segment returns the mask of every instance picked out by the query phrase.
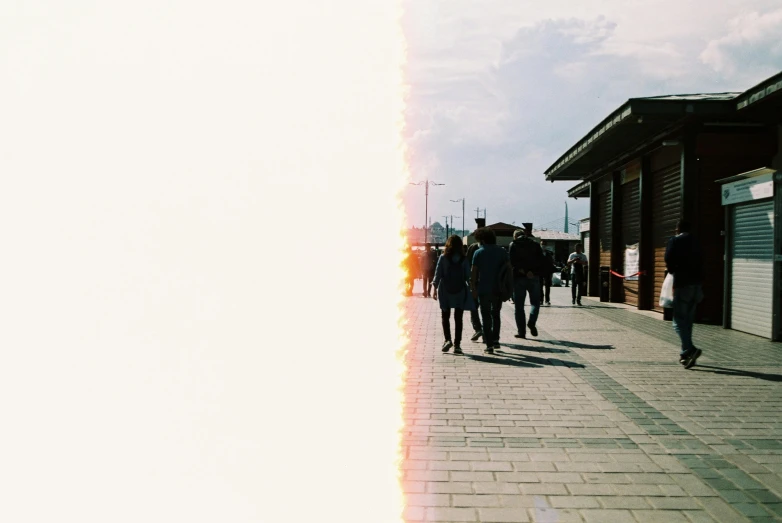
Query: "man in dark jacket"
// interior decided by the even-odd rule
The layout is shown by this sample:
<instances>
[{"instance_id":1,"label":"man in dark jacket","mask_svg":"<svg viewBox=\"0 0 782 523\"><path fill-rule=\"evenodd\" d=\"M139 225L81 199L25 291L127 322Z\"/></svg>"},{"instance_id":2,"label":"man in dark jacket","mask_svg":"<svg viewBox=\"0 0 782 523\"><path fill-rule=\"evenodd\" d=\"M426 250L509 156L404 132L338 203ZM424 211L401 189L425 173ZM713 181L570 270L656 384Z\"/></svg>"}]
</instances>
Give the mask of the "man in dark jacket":
<instances>
[{"instance_id":1,"label":"man in dark jacket","mask_svg":"<svg viewBox=\"0 0 782 523\"><path fill-rule=\"evenodd\" d=\"M482 325L479 311L479 307L476 307L470 311L471 318L471 322L474 332L471 338L471 341L476 342L482 337L483 333ZM472 266L472 262L474 254L481 246L482 229L478 228L474 233L475 242L468 247L466 256L470 269Z\"/></svg>"},{"instance_id":2,"label":"man in dark jacket","mask_svg":"<svg viewBox=\"0 0 782 523\"><path fill-rule=\"evenodd\" d=\"M540 279L543 262L543 254L540 246L532 237L532 223L524 223L524 230L518 230L514 232L514 241L510 244L509 255L513 269L514 283L513 299L515 307L515 318L517 329L516 338L526 338L527 327L533 336L538 336L536 324L539 312L540 302ZM529 321L525 324L525 300L529 292L531 309L530 310Z\"/></svg>"},{"instance_id":3,"label":"man in dark jacket","mask_svg":"<svg viewBox=\"0 0 782 523\"><path fill-rule=\"evenodd\" d=\"M478 300L482 318L483 328L483 339L486 346L485 353L494 355L494 350L499 348L501 320L500 313L502 302L499 290L499 277L501 270L508 262L508 255L503 248L496 245L496 234L490 229L484 227L481 236L481 246L473 256L471 271L471 289L474 298Z\"/></svg>"},{"instance_id":4,"label":"man in dark jacket","mask_svg":"<svg viewBox=\"0 0 782 523\"><path fill-rule=\"evenodd\" d=\"M677 223L675 236L669 239L665 254L665 262L669 273L673 274L674 282L673 317L673 327L681 340L680 363L687 369L691 368L702 353L701 349L696 348L692 342L692 333L696 307L703 299L702 284L703 263L700 247L696 238L690 234L690 226L687 221L680 219Z\"/></svg>"}]
</instances>

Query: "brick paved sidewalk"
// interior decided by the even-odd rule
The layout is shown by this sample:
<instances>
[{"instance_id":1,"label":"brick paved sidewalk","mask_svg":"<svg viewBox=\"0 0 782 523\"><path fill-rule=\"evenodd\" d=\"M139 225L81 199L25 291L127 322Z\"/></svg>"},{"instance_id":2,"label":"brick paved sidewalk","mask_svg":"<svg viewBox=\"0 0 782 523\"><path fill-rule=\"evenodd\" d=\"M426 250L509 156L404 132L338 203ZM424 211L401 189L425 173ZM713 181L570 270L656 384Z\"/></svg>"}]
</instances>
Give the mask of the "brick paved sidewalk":
<instances>
[{"instance_id":1,"label":"brick paved sidewalk","mask_svg":"<svg viewBox=\"0 0 782 523\"><path fill-rule=\"evenodd\" d=\"M656 317L587 299L580 308L570 306L570 288L552 288L552 306L541 309L538 338L514 339L513 304L503 304L501 348L494 357L482 354L483 344L470 342L469 314L465 314L464 357L440 351L443 339L437 302L418 296L406 299L409 337L404 474L407 521L558 522L683 522L782 521L782 345L713 326L696 325L694 339L704 352L696 367L687 371L678 364L678 348L671 324Z\"/></svg>"}]
</instances>

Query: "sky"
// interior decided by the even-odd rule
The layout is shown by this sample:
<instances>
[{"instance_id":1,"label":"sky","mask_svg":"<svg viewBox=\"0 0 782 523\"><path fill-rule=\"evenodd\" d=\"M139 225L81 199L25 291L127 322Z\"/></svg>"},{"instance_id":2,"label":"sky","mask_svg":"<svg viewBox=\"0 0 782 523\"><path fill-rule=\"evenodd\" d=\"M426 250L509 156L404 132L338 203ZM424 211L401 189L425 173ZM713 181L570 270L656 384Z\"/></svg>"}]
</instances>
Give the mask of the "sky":
<instances>
[{"instance_id":1,"label":"sky","mask_svg":"<svg viewBox=\"0 0 782 523\"><path fill-rule=\"evenodd\" d=\"M544 171L591 129L629 98L672 94L744 91L782 69L782 7L777 0L730 0L718 2L703 0L621 0L540 2L533 0L407 0L403 22L408 51L406 72L409 94L405 122L412 180L429 180L446 185L429 187L429 216L443 224L445 215L461 215L461 204L449 201L466 198L466 228L474 228L475 208L485 209L488 222L547 224L563 218L567 199L571 220L588 216L588 201L568 199L566 192L575 182L545 182ZM423 186L409 186L405 194L408 227L425 224L425 199Z\"/></svg>"}]
</instances>

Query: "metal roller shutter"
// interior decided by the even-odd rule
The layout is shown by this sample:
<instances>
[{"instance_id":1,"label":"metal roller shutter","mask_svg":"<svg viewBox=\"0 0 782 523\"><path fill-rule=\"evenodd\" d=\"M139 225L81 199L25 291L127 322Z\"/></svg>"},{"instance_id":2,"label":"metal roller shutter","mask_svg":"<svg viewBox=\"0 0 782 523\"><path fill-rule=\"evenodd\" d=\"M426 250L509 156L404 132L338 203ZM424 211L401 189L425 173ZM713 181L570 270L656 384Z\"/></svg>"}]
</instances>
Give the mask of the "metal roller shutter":
<instances>
[{"instance_id":1,"label":"metal roller shutter","mask_svg":"<svg viewBox=\"0 0 782 523\"><path fill-rule=\"evenodd\" d=\"M606 266L610 267L612 239L611 206L611 191L607 191L599 195L599 214L598 223L599 229L598 234L598 238L600 245L600 258L599 260L600 266Z\"/></svg>"},{"instance_id":2,"label":"metal roller shutter","mask_svg":"<svg viewBox=\"0 0 782 523\"><path fill-rule=\"evenodd\" d=\"M622 236L624 245L633 245L639 243L640 231L640 180L634 180L622 186ZM630 281L624 280L624 299L625 303L637 306L638 302L638 280Z\"/></svg>"},{"instance_id":3,"label":"metal roller shutter","mask_svg":"<svg viewBox=\"0 0 782 523\"><path fill-rule=\"evenodd\" d=\"M584 232L583 245L583 251L587 256L588 257L589 256L590 234L591 233L587 232L585 234Z\"/></svg>"},{"instance_id":4,"label":"metal roller shutter","mask_svg":"<svg viewBox=\"0 0 782 523\"><path fill-rule=\"evenodd\" d=\"M669 166L652 173L653 197L652 210L653 236L652 240L654 253L652 272L654 293L653 302L654 309L662 312L663 310L659 305L659 299L662 285L665 275L666 268L664 257L668 239L674 235L676 224L681 211L681 201L680 162Z\"/></svg>"},{"instance_id":5,"label":"metal roller shutter","mask_svg":"<svg viewBox=\"0 0 782 523\"><path fill-rule=\"evenodd\" d=\"M731 245L731 300L730 304L731 328L737 330L768 338L772 337L773 286L774 201L737 206L732 210Z\"/></svg>"}]
</instances>

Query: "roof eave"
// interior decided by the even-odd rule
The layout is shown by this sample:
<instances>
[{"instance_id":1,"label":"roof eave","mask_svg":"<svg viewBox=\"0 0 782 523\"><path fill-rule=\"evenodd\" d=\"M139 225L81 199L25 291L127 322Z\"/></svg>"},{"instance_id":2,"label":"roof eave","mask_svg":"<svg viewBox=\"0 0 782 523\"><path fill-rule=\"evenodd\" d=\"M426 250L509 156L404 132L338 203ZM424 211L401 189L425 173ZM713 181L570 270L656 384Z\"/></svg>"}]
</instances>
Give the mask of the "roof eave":
<instances>
[{"instance_id":1,"label":"roof eave","mask_svg":"<svg viewBox=\"0 0 782 523\"><path fill-rule=\"evenodd\" d=\"M659 133L661 126L670 126L693 116L710 117L729 115L735 110L732 100L661 100L638 98L630 100L604 120L545 171L546 181L575 181L584 179L587 172L572 168L577 162L593 150L598 143L603 144L621 128L634 124L651 123L646 134L639 132L641 141L651 138Z\"/></svg>"}]
</instances>

